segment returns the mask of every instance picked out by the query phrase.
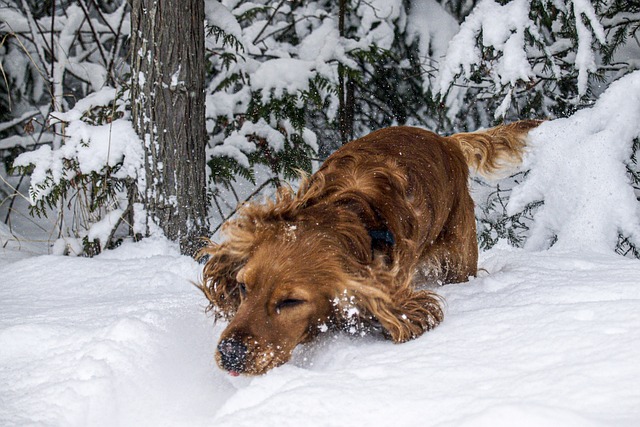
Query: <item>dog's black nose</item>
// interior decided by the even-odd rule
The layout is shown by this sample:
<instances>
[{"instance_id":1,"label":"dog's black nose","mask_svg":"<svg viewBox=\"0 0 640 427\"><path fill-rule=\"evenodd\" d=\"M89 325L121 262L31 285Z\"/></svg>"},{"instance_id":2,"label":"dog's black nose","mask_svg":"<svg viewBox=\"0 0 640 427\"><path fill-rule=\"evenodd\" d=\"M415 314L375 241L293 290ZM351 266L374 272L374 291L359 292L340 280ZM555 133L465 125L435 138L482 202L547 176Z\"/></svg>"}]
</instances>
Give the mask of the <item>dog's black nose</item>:
<instances>
[{"instance_id":1,"label":"dog's black nose","mask_svg":"<svg viewBox=\"0 0 640 427\"><path fill-rule=\"evenodd\" d=\"M247 348L241 341L231 338L220 341L217 348L220 354L221 363L223 368L232 373L241 373L244 371L245 367L247 352Z\"/></svg>"}]
</instances>

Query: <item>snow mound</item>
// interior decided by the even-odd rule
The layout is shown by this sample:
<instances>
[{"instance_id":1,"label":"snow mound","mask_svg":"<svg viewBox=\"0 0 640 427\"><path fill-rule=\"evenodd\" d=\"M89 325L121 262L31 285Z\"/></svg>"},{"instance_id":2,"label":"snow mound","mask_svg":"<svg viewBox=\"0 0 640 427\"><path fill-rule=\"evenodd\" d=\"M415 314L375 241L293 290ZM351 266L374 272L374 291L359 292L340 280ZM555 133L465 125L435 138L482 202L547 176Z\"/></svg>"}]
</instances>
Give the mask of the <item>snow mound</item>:
<instances>
[{"instance_id":1,"label":"snow mound","mask_svg":"<svg viewBox=\"0 0 640 427\"><path fill-rule=\"evenodd\" d=\"M567 118L546 122L530 133L529 152L524 161L524 168L530 168L531 172L521 185L514 187L506 212L512 215L524 209L527 204L539 200L544 200L544 205L535 216L533 225L526 247L535 250L546 249L556 236L558 240L554 247L564 250L582 250L586 249L607 252L615 248L619 234L629 238L636 245L640 245L640 207L626 170L626 163L630 157L634 138L640 137L640 71L636 71L611 84L592 108L582 110Z\"/></svg>"}]
</instances>

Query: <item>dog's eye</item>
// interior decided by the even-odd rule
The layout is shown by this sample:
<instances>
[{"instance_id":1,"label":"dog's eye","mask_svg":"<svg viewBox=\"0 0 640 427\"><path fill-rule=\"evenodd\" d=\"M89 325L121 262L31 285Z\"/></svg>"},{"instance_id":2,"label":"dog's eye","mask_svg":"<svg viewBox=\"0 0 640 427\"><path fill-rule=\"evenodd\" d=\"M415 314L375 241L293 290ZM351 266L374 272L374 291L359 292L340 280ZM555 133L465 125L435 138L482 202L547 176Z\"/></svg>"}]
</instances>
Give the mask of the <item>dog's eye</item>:
<instances>
[{"instance_id":1,"label":"dog's eye","mask_svg":"<svg viewBox=\"0 0 640 427\"><path fill-rule=\"evenodd\" d=\"M306 301L298 299L289 298L279 302L276 306L276 311L278 314L282 311L281 310L297 306L302 304Z\"/></svg>"},{"instance_id":2,"label":"dog's eye","mask_svg":"<svg viewBox=\"0 0 640 427\"><path fill-rule=\"evenodd\" d=\"M247 290L246 289L246 285L243 283L238 283L238 287L241 295L242 297L246 297Z\"/></svg>"}]
</instances>

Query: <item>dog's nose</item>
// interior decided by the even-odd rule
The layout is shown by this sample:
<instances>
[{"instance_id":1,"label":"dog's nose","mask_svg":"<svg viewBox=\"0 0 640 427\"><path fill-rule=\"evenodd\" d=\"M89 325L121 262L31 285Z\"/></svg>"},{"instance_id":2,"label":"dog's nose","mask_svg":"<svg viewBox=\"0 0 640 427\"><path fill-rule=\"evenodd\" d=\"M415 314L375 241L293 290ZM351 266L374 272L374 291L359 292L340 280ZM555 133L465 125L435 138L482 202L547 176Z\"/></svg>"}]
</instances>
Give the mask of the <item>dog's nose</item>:
<instances>
[{"instance_id":1,"label":"dog's nose","mask_svg":"<svg viewBox=\"0 0 640 427\"><path fill-rule=\"evenodd\" d=\"M220 342L217 348L220 354L220 358L222 366L224 369L232 373L241 373L244 371L245 367L247 352L247 347L240 341L236 339L231 338L225 339Z\"/></svg>"}]
</instances>

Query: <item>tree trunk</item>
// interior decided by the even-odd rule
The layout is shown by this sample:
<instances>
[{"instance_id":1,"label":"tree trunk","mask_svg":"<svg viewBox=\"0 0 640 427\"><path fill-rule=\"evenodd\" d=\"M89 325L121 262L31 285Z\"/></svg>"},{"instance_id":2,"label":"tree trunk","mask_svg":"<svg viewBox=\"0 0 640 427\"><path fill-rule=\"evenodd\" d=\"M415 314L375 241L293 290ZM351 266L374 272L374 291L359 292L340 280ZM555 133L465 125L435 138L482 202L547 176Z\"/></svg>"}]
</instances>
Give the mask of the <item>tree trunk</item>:
<instances>
[{"instance_id":1,"label":"tree trunk","mask_svg":"<svg viewBox=\"0 0 640 427\"><path fill-rule=\"evenodd\" d=\"M204 85L205 72L204 63L204 0L131 0L131 48L132 78L131 93L133 124L145 147L145 186L142 196L147 215L147 235L159 226L168 238L179 241L182 253L193 255L201 245L200 238L208 234L207 216L205 147L206 143Z\"/></svg>"}]
</instances>

